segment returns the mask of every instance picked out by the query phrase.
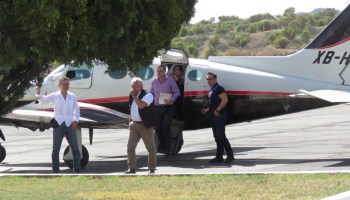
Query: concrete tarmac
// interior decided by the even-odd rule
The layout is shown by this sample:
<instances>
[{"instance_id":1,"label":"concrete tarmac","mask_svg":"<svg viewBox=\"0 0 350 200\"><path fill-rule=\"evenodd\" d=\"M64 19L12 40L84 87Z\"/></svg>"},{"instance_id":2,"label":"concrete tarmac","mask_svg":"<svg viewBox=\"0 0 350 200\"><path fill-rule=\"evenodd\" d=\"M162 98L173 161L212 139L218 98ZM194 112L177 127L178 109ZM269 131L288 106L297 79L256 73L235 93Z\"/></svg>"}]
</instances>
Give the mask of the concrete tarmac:
<instances>
[{"instance_id":1,"label":"concrete tarmac","mask_svg":"<svg viewBox=\"0 0 350 200\"><path fill-rule=\"evenodd\" d=\"M209 164L208 160L215 156L216 146L213 138L211 129L204 129L184 131L184 144L179 154L165 158L163 154L158 154L158 164L156 174L216 174L225 173L229 174L242 173L327 173L350 172L350 105L343 104L335 106L291 114L243 123L227 125L226 133L235 153L236 160L231 164ZM7 152L7 156L0 166L0 176L9 175L44 175L51 174L51 164L52 130L41 132L33 132L29 129L0 126L6 138L5 142L1 141ZM93 145L89 146L88 130L83 129L83 143L89 151L90 160L87 166L83 169L81 174L122 175L127 168L126 148L128 136L128 129L116 130L111 129L101 130L94 130L94 138ZM147 175L147 152L141 140L137 148L138 162L137 175ZM69 175L73 172L61 161L61 173ZM60 155L61 159L67 143L64 139Z\"/></svg>"}]
</instances>

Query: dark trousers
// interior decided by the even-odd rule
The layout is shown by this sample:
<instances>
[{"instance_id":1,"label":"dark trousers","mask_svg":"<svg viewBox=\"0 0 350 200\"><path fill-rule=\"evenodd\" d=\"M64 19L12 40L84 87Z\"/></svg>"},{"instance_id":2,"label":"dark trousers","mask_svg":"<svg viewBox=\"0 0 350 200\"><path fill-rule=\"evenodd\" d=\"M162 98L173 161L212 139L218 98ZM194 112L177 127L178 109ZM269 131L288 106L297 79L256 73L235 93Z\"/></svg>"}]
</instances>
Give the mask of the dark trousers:
<instances>
[{"instance_id":1,"label":"dark trousers","mask_svg":"<svg viewBox=\"0 0 350 200\"><path fill-rule=\"evenodd\" d=\"M170 152L171 146L171 126L172 120L174 113L174 106L156 106L156 123L155 130L158 137L159 144L158 146L158 150L164 150L164 152Z\"/></svg>"},{"instance_id":2,"label":"dark trousers","mask_svg":"<svg viewBox=\"0 0 350 200\"><path fill-rule=\"evenodd\" d=\"M227 113L221 113L220 116L217 117L213 116L212 119L212 127L213 133L217 147L216 157L219 158L223 158L224 150L226 151L227 157L233 157L233 151L231 146L230 143L226 137L225 130L225 126L227 118Z\"/></svg>"}]
</instances>

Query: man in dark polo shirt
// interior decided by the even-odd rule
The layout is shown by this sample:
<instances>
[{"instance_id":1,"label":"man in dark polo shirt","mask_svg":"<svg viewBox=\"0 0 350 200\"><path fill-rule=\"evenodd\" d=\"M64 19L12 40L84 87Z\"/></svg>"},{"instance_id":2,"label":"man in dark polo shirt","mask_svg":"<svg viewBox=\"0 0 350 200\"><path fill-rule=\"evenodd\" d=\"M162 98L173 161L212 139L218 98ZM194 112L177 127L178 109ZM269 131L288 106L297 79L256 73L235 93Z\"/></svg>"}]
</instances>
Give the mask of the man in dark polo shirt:
<instances>
[{"instance_id":1,"label":"man in dark polo shirt","mask_svg":"<svg viewBox=\"0 0 350 200\"><path fill-rule=\"evenodd\" d=\"M208 111L211 117L212 127L213 133L215 140L217 146L216 157L210 160L209 159L209 163L222 163L220 162L231 163L235 159L233 153L230 143L227 138L225 132L225 126L227 119L227 114L226 107L228 100L228 98L223 87L218 84L217 79L217 75L212 72L207 72L207 80L208 84L211 88L208 95L209 99L209 107L201 110L203 115ZM225 160L223 159L224 150L226 151L227 157Z\"/></svg>"}]
</instances>

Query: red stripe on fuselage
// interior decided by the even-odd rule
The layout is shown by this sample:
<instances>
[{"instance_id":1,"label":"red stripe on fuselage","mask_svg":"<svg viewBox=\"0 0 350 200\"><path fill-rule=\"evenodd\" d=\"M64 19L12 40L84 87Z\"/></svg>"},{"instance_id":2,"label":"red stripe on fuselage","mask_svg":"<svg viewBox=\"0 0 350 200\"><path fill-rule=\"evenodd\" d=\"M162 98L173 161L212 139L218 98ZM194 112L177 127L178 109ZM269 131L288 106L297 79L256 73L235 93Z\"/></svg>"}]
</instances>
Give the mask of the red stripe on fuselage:
<instances>
[{"instance_id":1,"label":"red stripe on fuselage","mask_svg":"<svg viewBox=\"0 0 350 200\"><path fill-rule=\"evenodd\" d=\"M286 92L279 92L261 91L226 91L226 94L229 95L290 95L294 93ZM209 91L205 90L206 91L188 91L184 92L184 96L196 96L207 95Z\"/></svg>"},{"instance_id":2,"label":"red stripe on fuselage","mask_svg":"<svg viewBox=\"0 0 350 200\"><path fill-rule=\"evenodd\" d=\"M120 102L128 101L129 96L124 96L120 97L112 97L106 98L90 99L78 100L79 102L95 104L101 103L105 103Z\"/></svg>"}]
</instances>

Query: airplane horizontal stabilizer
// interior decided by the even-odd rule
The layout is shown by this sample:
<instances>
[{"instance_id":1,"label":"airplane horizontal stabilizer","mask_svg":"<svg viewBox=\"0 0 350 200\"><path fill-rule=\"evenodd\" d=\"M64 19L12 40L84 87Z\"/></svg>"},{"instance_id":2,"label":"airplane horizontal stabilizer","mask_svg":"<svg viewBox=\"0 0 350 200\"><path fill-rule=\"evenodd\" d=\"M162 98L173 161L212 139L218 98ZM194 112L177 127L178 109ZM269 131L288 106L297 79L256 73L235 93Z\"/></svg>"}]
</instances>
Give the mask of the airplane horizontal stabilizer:
<instances>
[{"instance_id":1,"label":"airplane horizontal stabilizer","mask_svg":"<svg viewBox=\"0 0 350 200\"><path fill-rule=\"evenodd\" d=\"M299 92L317 98L333 103L345 103L350 102L350 92L339 90L332 90L327 89L323 90L317 90L313 91L299 90Z\"/></svg>"}]
</instances>

